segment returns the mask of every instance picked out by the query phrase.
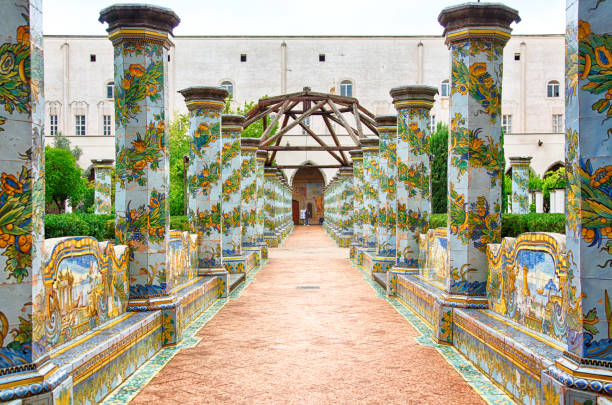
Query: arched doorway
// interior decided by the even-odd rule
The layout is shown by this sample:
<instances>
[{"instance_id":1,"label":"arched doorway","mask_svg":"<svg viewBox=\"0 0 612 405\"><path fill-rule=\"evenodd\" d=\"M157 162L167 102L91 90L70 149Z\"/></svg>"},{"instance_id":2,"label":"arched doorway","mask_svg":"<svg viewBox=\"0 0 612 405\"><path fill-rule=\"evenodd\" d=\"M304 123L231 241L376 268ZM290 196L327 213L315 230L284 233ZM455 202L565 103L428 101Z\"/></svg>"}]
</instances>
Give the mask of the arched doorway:
<instances>
[{"instance_id":1,"label":"arched doorway","mask_svg":"<svg viewBox=\"0 0 612 405\"><path fill-rule=\"evenodd\" d=\"M319 168L314 167L301 167L295 174L292 181L293 195L293 200L298 203L293 203L293 216L295 225L299 224L299 211L305 209L310 210L311 216L309 221L311 225L319 224L320 220L324 216L323 193L323 188L325 184L323 176Z\"/></svg>"}]
</instances>

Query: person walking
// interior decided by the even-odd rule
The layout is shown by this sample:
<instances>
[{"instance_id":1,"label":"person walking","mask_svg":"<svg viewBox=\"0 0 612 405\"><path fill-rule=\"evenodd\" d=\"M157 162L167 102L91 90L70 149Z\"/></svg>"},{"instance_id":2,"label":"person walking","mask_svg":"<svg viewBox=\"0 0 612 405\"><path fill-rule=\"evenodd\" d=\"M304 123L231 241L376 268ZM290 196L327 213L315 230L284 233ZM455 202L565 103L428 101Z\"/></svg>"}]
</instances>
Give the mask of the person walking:
<instances>
[{"instance_id":1,"label":"person walking","mask_svg":"<svg viewBox=\"0 0 612 405\"><path fill-rule=\"evenodd\" d=\"M308 210L306 210L305 217L305 225L308 226L309 226L309 219L311 215L310 211Z\"/></svg>"}]
</instances>

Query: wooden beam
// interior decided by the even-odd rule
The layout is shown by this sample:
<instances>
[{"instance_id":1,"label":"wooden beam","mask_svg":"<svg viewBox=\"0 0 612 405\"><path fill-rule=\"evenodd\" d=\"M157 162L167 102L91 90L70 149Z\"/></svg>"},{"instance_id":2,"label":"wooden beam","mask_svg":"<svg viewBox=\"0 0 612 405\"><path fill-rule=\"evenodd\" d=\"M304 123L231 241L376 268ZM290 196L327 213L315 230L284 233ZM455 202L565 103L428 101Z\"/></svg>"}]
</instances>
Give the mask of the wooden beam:
<instances>
[{"instance_id":1,"label":"wooden beam","mask_svg":"<svg viewBox=\"0 0 612 405\"><path fill-rule=\"evenodd\" d=\"M356 136L351 127L340 112L339 113L338 109L332 101L328 101L327 103L328 103L334 112L341 124L346 129L348 133L356 144L358 145L359 143L359 138Z\"/></svg>"},{"instance_id":2,"label":"wooden beam","mask_svg":"<svg viewBox=\"0 0 612 405\"><path fill-rule=\"evenodd\" d=\"M329 169L334 168L340 168L348 166L346 165L277 165L273 166L270 167L272 167L282 169L291 169L312 168L317 168L321 169L325 168Z\"/></svg>"},{"instance_id":3,"label":"wooden beam","mask_svg":"<svg viewBox=\"0 0 612 405\"><path fill-rule=\"evenodd\" d=\"M281 130L286 127L289 119L289 115L285 114L281 128ZM268 158L267 164L271 164L274 160L277 152L273 150L273 153ZM279 146L283 136L279 136L281 137L278 137L275 143L275 146ZM294 103L297 104L297 102Z\"/></svg>"},{"instance_id":4,"label":"wooden beam","mask_svg":"<svg viewBox=\"0 0 612 405\"><path fill-rule=\"evenodd\" d=\"M370 129L374 134L378 136L379 135L378 132L375 121L368 119L364 115L360 114L360 116L364 125Z\"/></svg>"},{"instance_id":5,"label":"wooden beam","mask_svg":"<svg viewBox=\"0 0 612 405\"><path fill-rule=\"evenodd\" d=\"M302 122L299 122L299 125L318 143L322 146L327 147L328 145L323 141L307 126ZM332 151L327 150L329 151L327 152L333 157L340 163L342 164L346 164L339 156Z\"/></svg>"},{"instance_id":6,"label":"wooden beam","mask_svg":"<svg viewBox=\"0 0 612 405\"><path fill-rule=\"evenodd\" d=\"M274 119L270 124L265 130L261 137L261 139L260 144L265 141L268 136L278 122L281 116L284 112L289 103L289 100L286 100L280 108L279 112L278 113L274 118ZM265 121L267 118L267 114L264 118Z\"/></svg>"},{"instance_id":7,"label":"wooden beam","mask_svg":"<svg viewBox=\"0 0 612 405\"><path fill-rule=\"evenodd\" d=\"M250 125L254 122L274 111L280 107L283 103L284 102L280 102L280 103L274 105L263 110L252 117L245 120L244 124L244 128L248 127Z\"/></svg>"},{"instance_id":8,"label":"wooden beam","mask_svg":"<svg viewBox=\"0 0 612 405\"><path fill-rule=\"evenodd\" d=\"M363 129L359 113L358 104L356 103L354 104L353 105L353 114L355 119L358 132L359 136L359 139L363 139L365 137L363 131Z\"/></svg>"},{"instance_id":9,"label":"wooden beam","mask_svg":"<svg viewBox=\"0 0 612 405\"><path fill-rule=\"evenodd\" d=\"M348 151L357 149L357 146L263 146L258 149L268 151L337 151L341 152L344 151Z\"/></svg>"},{"instance_id":10,"label":"wooden beam","mask_svg":"<svg viewBox=\"0 0 612 405\"><path fill-rule=\"evenodd\" d=\"M328 100L322 100L308 110L284 128L266 140L264 142L262 145L268 145L272 143L274 139L283 135L294 127L298 125L306 118L312 114L316 110L322 107Z\"/></svg>"},{"instance_id":11,"label":"wooden beam","mask_svg":"<svg viewBox=\"0 0 612 405\"><path fill-rule=\"evenodd\" d=\"M344 127L344 123L337 118L333 115L330 115L328 118L334 122ZM356 133L358 131L354 128L350 127L353 131L353 133ZM356 138L350 137L354 140Z\"/></svg>"},{"instance_id":12,"label":"wooden beam","mask_svg":"<svg viewBox=\"0 0 612 405\"><path fill-rule=\"evenodd\" d=\"M323 118L325 124L329 131L336 146L336 147L340 147L340 145L339 141L331 124L328 117L326 116L321 117ZM345 163L348 164L348 160L347 157L341 149L339 151Z\"/></svg>"}]
</instances>

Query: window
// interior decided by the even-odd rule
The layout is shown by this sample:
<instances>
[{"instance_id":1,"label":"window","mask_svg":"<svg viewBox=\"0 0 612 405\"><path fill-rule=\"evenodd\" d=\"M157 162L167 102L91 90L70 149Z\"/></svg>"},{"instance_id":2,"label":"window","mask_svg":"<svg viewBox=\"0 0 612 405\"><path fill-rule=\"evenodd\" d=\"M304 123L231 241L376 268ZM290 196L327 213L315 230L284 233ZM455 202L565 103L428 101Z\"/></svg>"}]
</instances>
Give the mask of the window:
<instances>
[{"instance_id":1,"label":"window","mask_svg":"<svg viewBox=\"0 0 612 405\"><path fill-rule=\"evenodd\" d=\"M103 135L106 136L111 136L111 116L109 115L103 115Z\"/></svg>"},{"instance_id":2,"label":"window","mask_svg":"<svg viewBox=\"0 0 612 405\"><path fill-rule=\"evenodd\" d=\"M52 114L51 116L50 114L50 119L49 124L50 122L49 129L49 133L52 137L53 136L57 135L58 131L58 115L54 114Z\"/></svg>"},{"instance_id":3,"label":"window","mask_svg":"<svg viewBox=\"0 0 612 405\"><path fill-rule=\"evenodd\" d=\"M564 133L563 129L564 125L563 120L563 115L561 114L553 114L552 117L552 132L555 133Z\"/></svg>"},{"instance_id":4,"label":"window","mask_svg":"<svg viewBox=\"0 0 612 405\"><path fill-rule=\"evenodd\" d=\"M502 130L504 134L507 134L512 133L512 115L502 115Z\"/></svg>"},{"instance_id":5,"label":"window","mask_svg":"<svg viewBox=\"0 0 612 405\"><path fill-rule=\"evenodd\" d=\"M326 58L325 54L319 54L319 62L325 62L325 58Z\"/></svg>"},{"instance_id":6,"label":"window","mask_svg":"<svg viewBox=\"0 0 612 405\"><path fill-rule=\"evenodd\" d=\"M75 135L80 136L84 136L86 131L86 126L85 115L75 115Z\"/></svg>"},{"instance_id":7,"label":"window","mask_svg":"<svg viewBox=\"0 0 612 405\"><path fill-rule=\"evenodd\" d=\"M520 61L521 54L519 53L515 53L514 56L514 60L516 61Z\"/></svg>"},{"instance_id":8,"label":"window","mask_svg":"<svg viewBox=\"0 0 612 405\"><path fill-rule=\"evenodd\" d=\"M167 60L169 63L171 61L171 57L168 53Z\"/></svg>"},{"instance_id":9,"label":"window","mask_svg":"<svg viewBox=\"0 0 612 405\"><path fill-rule=\"evenodd\" d=\"M432 134L436 131L437 127L436 126L436 122L435 115L430 115L430 123L429 127L430 131Z\"/></svg>"},{"instance_id":10,"label":"window","mask_svg":"<svg viewBox=\"0 0 612 405\"><path fill-rule=\"evenodd\" d=\"M450 90L450 86L448 78L447 80L442 81L441 85L441 89L440 93L441 97L449 97Z\"/></svg>"},{"instance_id":11,"label":"window","mask_svg":"<svg viewBox=\"0 0 612 405\"><path fill-rule=\"evenodd\" d=\"M306 127L310 128L310 116L303 119L302 122ZM304 135L308 134L307 133L306 129L302 127L302 134Z\"/></svg>"},{"instance_id":12,"label":"window","mask_svg":"<svg viewBox=\"0 0 612 405\"><path fill-rule=\"evenodd\" d=\"M90 62L96 62L96 55L94 54L90 54Z\"/></svg>"},{"instance_id":13,"label":"window","mask_svg":"<svg viewBox=\"0 0 612 405\"><path fill-rule=\"evenodd\" d=\"M352 93L352 89L353 85L351 81L347 80L341 82L340 87L340 94L341 96L352 97L353 91Z\"/></svg>"},{"instance_id":14,"label":"window","mask_svg":"<svg viewBox=\"0 0 612 405\"><path fill-rule=\"evenodd\" d=\"M227 91L229 95L233 95L233 86L232 82L228 81L224 81L221 83L221 87L225 88Z\"/></svg>"},{"instance_id":15,"label":"window","mask_svg":"<svg viewBox=\"0 0 612 405\"><path fill-rule=\"evenodd\" d=\"M115 98L114 97L114 82L108 82L106 86L106 98L111 99Z\"/></svg>"},{"instance_id":16,"label":"window","mask_svg":"<svg viewBox=\"0 0 612 405\"><path fill-rule=\"evenodd\" d=\"M247 60L247 54L241 54L240 59L241 62L246 62Z\"/></svg>"},{"instance_id":17,"label":"window","mask_svg":"<svg viewBox=\"0 0 612 405\"><path fill-rule=\"evenodd\" d=\"M559 97L560 95L560 86L558 81L553 80L553 81L548 82L547 89L547 97Z\"/></svg>"}]
</instances>

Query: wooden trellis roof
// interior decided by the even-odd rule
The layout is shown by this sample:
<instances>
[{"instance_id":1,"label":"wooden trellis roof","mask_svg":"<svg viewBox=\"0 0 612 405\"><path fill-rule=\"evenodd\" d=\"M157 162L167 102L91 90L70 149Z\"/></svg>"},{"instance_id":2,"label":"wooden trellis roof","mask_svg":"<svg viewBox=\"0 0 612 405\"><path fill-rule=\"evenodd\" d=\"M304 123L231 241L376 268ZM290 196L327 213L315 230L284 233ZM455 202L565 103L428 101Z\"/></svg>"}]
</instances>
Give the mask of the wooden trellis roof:
<instances>
[{"instance_id":1,"label":"wooden trellis roof","mask_svg":"<svg viewBox=\"0 0 612 405\"><path fill-rule=\"evenodd\" d=\"M307 87L301 92L260 99L256 107L249 111L244 124L245 128L258 120L262 120L264 130L260 140L259 149L273 152L269 156L266 165L270 165L274 160L278 151L326 151L340 164L336 167L352 165L345 152L357 148L359 144L359 140L365 137L364 128L369 129L374 136L378 136L374 115L360 104L356 98L324 93L313 92ZM304 132L314 139L320 146L280 146L282 137L296 126L300 126ZM329 133L324 135L317 134L305 123L306 117L321 117ZM355 146L341 146L332 123L339 124L353 140ZM323 137L330 137L335 145L329 145L324 141ZM272 129L279 123L278 130L272 135ZM353 116L352 120L348 119L344 114ZM269 119L269 114L274 114L274 118ZM355 122L355 127L350 123Z\"/></svg>"}]
</instances>

